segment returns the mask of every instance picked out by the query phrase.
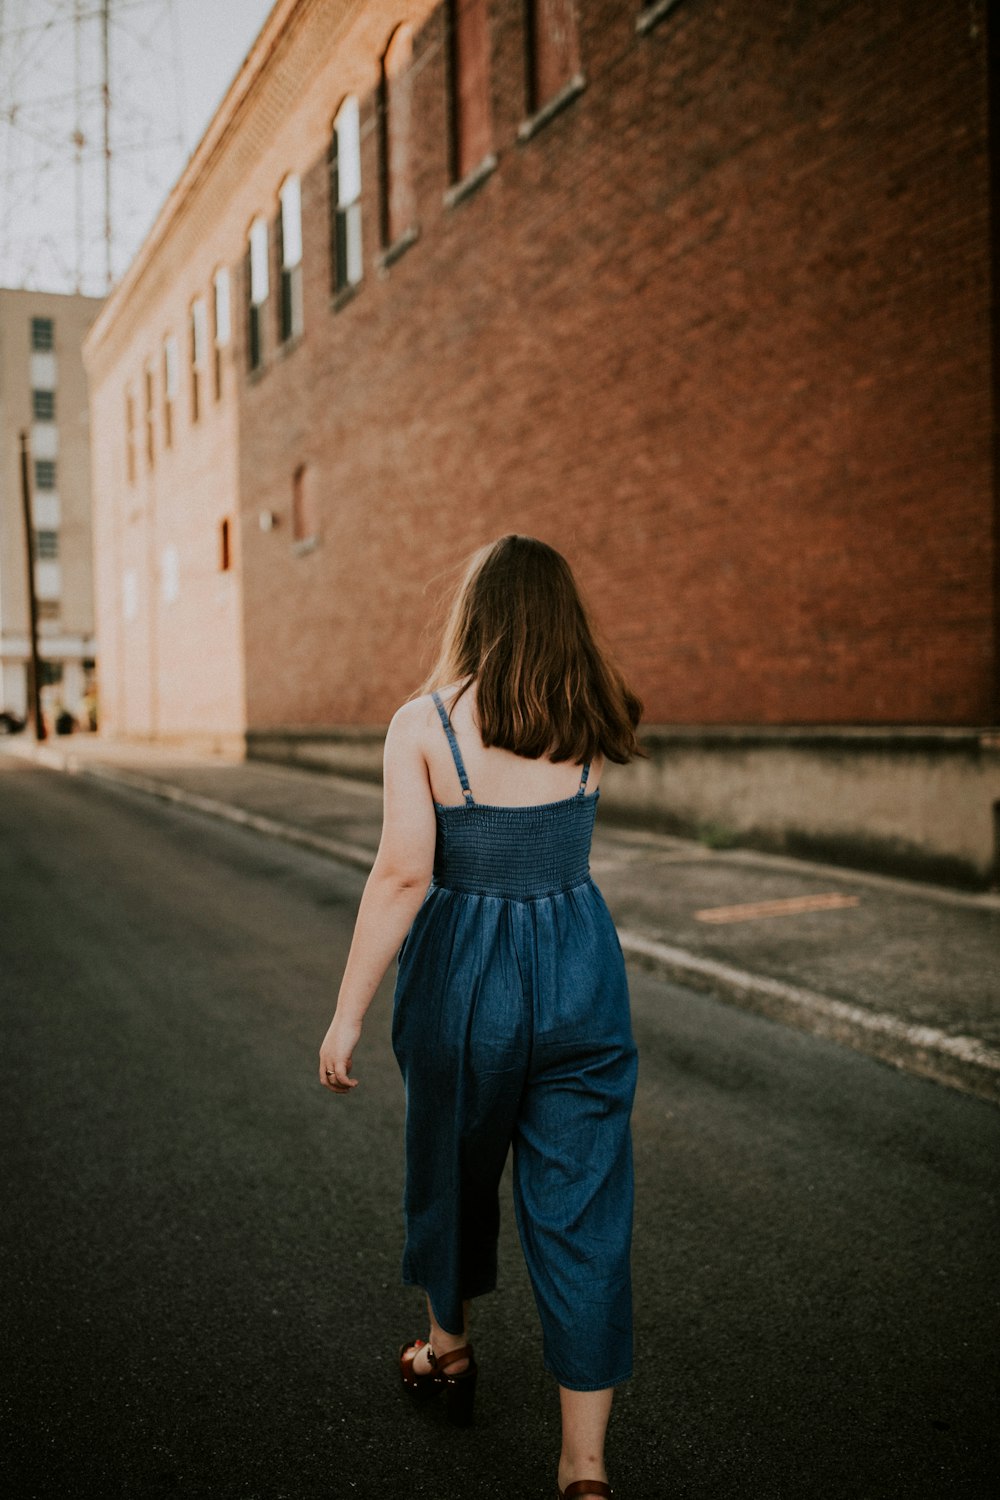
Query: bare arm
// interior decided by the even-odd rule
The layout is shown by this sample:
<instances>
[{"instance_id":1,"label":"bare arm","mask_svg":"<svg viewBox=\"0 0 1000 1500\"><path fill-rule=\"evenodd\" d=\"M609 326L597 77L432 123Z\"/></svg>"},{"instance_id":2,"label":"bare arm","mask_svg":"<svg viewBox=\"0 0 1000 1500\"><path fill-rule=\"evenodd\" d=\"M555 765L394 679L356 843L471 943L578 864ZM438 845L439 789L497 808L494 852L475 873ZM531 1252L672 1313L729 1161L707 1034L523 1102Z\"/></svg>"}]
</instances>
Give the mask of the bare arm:
<instances>
[{"instance_id":1,"label":"bare arm","mask_svg":"<svg viewBox=\"0 0 1000 1500\"><path fill-rule=\"evenodd\" d=\"M386 971L425 897L432 873L435 842L435 816L425 760L420 745L420 716L415 703L400 708L389 725L384 748L383 826L378 852L364 890L334 1015L320 1049L320 1081L334 1092L345 1093L358 1082L349 1076L354 1048L360 1036L363 1018Z\"/></svg>"}]
</instances>

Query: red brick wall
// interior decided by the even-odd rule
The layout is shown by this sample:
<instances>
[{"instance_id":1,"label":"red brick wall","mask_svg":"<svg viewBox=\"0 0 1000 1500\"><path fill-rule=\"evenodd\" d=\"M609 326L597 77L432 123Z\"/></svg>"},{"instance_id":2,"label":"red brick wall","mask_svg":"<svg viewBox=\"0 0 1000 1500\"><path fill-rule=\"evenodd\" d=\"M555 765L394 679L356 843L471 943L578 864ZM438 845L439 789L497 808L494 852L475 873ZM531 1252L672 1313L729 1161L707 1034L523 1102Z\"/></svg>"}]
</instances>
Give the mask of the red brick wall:
<instances>
[{"instance_id":1,"label":"red brick wall","mask_svg":"<svg viewBox=\"0 0 1000 1500\"><path fill-rule=\"evenodd\" d=\"M377 161L372 98L363 101L365 280L350 304L331 312L326 257L328 186L319 148L305 184L305 335L299 347L245 390L240 484L244 517L248 720L251 726L383 722L424 673L433 646L426 627L449 571L477 544L510 528L535 533L567 552L653 723L983 723L995 715L985 15L981 6L835 4L807 7L687 1L643 36L625 0L581 0L582 94L529 141L516 141L526 106L521 4L493 0L492 29L496 171L475 194L449 209L441 199L448 182L445 16L438 10L417 37L413 103L419 240L382 276L376 273ZM305 556L289 548L292 471L302 461L319 487L323 540ZM265 536L253 523L259 509L275 509L285 524Z\"/></svg>"},{"instance_id":2,"label":"red brick wall","mask_svg":"<svg viewBox=\"0 0 1000 1500\"><path fill-rule=\"evenodd\" d=\"M528 139L522 0L490 0L493 171L475 192L450 204L447 14L424 0L300 3L261 75L94 357L99 410L120 428L124 378L186 312L221 257L234 268L234 367L225 427L205 425L195 444L184 428L158 474L155 523L201 528L237 502L248 726L383 724L428 669L442 594L472 547L509 529L536 533L568 554L619 659L645 699L651 724L977 724L998 719L992 438L986 13L984 0L949 7L928 0L745 5L741 0L683 0L643 35L633 0L578 0L581 92ZM303 175L304 335L290 348L277 347L277 287L271 289L265 369L247 377L241 292L246 231L255 212L273 218L286 172ZM380 265L377 104L378 62L397 23L415 24L412 108L417 239L388 266ZM362 97L364 279L353 298L331 306L326 151L332 118L347 91ZM192 709L209 718L220 671L239 691L240 645L229 631L221 661L209 661L193 595L183 624L154 655L161 733ZM293 546L293 475L300 465L321 518L318 546ZM120 546L141 545L143 483L121 503ZM137 675L153 658L138 623L122 656ZM124 697L143 702L139 676Z\"/></svg>"}]
</instances>

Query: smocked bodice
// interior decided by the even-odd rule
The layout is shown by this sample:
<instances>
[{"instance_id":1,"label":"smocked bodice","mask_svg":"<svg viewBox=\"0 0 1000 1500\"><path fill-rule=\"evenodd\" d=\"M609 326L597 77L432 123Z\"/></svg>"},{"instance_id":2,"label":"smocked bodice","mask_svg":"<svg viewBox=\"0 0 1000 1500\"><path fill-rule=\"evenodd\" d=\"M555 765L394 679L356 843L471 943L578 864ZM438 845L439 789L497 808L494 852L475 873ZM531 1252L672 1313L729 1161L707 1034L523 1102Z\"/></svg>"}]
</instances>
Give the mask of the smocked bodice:
<instances>
[{"instance_id":1,"label":"smocked bodice","mask_svg":"<svg viewBox=\"0 0 1000 1500\"><path fill-rule=\"evenodd\" d=\"M497 807L474 803L451 806L436 804L437 832L433 877L435 885L456 890L520 900L533 899L567 889L589 879L589 857L598 793L575 796L563 801L527 807Z\"/></svg>"},{"instance_id":2,"label":"smocked bodice","mask_svg":"<svg viewBox=\"0 0 1000 1500\"><path fill-rule=\"evenodd\" d=\"M458 805L435 804L437 831L433 875L433 886L487 896L527 901L572 888L590 879L589 856L599 791L586 795L589 762L583 767L580 787L573 797L534 806L503 807L478 803L474 800L452 726L438 693L432 695L447 736L466 801Z\"/></svg>"}]
</instances>

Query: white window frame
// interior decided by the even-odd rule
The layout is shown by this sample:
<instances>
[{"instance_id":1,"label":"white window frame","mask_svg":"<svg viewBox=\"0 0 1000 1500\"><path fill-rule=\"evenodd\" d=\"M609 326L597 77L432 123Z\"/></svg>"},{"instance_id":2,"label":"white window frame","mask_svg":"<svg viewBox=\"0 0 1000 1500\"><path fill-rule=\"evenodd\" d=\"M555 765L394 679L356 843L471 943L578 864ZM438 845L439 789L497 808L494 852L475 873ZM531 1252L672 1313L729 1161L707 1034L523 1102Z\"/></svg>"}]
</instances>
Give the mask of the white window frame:
<instances>
[{"instance_id":1,"label":"white window frame","mask_svg":"<svg viewBox=\"0 0 1000 1500\"><path fill-rule=\"evenodd\" d=\"M361 192L362 188L359 103L356 95L345 98L336 115L333 125L336 147L337 197L336 209L337 229L337 283L340 290L355 286L361 281L363 274L361 207ZM342 246L345 264L339 265Z\"/></svg>"},{"instance_id":2,"label":"white window frame","mask_svg":"<svg viewBox=\"0 0 1000 1500\"><path fill-rule=\"evenodd\" d=\"M290 271L302 263L302 252L301 191L300 178L292 173L284 181L279 192L279 199L281 210L282 252L282 268Z\"/></svg>"},{"instance_id":3,"label":"white window frame","mask_svg":"<svg viewBox=\"0 0 1000 1500\"><path fill-rule=\"evenodd\" d=\"M268 229L266 218L258 215L251 224L249 236L250 258L250 299L252 306L261 307L266 303L269 294Z\"/></svg>"},{"instance_id":4,"label":"white window frame","mask_svg":"<svg viewBox=\"0 0 1000 1500\"><path fill-rule=\"evenodd\" d=\"M231 337L231 316L230 279L228 267L221 267L215 271L213 279L214 314L214 343L218 349L229 345Z\"/></svg>"}]
</instances>

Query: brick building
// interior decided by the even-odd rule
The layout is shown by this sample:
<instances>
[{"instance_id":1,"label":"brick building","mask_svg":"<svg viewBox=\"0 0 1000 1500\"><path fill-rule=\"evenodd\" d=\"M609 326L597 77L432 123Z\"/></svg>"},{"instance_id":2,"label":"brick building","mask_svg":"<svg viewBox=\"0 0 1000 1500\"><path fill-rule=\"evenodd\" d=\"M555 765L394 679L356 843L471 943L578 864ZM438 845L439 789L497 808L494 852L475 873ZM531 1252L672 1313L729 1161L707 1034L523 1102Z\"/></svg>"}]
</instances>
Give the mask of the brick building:
<instances>
[{"instance_id":1,"label":"brick building","mask_svg":"<svg viewBox=\"0 0 1000 1500\"><path fill-rule=\"evenodd\" d=\"M43 714L51 721L64 708L83 726L89 723L86 701L93 677L95 651L93 598L88 397L81 351L85 335L101 306L100 299L20 289L0 289L0 708L26 718L29 704L30 630L20 451L20 433L27 434Z\"/></svg>"},{"instance_id":2,"label":"brick building","mask_svg":"<svg viewBox=\"0 0 1000 1500\"><path fill-rule=\"evenodd\" d=\"M535 533L568 554L612 646L646 701L653 761L609 779L609 800L669 826L982 879L993 869L998 757L998 585L992 327L990 49L986 4L741 4L736 0L367 0L280 0L86 348L93 389L99 626L104 720L116 735L192 738L371 769L385 721L426 671L442 594L472 547L508 529Z\"/></svg>"}]
</instances>

